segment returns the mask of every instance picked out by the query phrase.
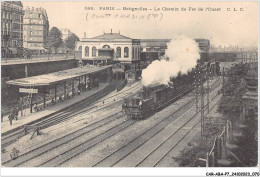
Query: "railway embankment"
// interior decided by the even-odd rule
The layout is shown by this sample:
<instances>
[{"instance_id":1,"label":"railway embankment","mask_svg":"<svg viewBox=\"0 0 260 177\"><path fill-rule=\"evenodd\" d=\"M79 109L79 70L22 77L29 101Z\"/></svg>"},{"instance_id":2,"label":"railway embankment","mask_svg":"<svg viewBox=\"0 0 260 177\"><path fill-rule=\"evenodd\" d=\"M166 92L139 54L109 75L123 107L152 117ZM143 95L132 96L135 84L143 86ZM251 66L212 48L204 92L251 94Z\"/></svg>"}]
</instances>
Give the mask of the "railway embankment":
<instances>
[{"instance_id":1,"label":"railway embankment","mask_svg":"<svg viewBox=\"0 0 260 177\"><path fill-rule=\"evenodd\" d=\"M226 166L255 166L257 163L257 127L258 123L257 116L257 67L247 63L240 63L233 66L226 72L225 71L223 80L224 84L221 90L222 97L219 103L210 114L206 115L204 125L204 131L202 135L200 131L194 140L186 145L187 146L175 160L179 166L188 167L206 166L211 167L217 166L221 167Z\"/></svg>"}]
</instances>

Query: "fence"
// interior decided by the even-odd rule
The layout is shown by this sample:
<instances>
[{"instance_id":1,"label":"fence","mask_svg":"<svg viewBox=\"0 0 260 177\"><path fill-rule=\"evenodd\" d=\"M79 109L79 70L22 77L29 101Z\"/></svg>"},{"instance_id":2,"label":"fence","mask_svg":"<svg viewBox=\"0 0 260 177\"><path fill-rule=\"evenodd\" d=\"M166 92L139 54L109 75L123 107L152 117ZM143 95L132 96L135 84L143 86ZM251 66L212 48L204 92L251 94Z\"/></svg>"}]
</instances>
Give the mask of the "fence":
<instances>
[{"instance_id":1,"label":"fence","mask_svg":"<svg viewBox=\"0 0 260 177\"><path fill-rule=\"evenodd\" d=\"M224 127L224 129L220 135L216 137L212 148L206 155L206 159L204 159L206 162L206 167L229 167L234 166L232 167L245 166L255 166L257 163L257 150L258 142L257 129L258 129L257 125L258 119L257 120L258 114L252 105L249 109L247 114L245 115L241 112L240 117L234 120L227 120L226 124Z\"/></svg>"},{"instance_id":2,"label":"fence","mask_svg":"<svg viewBox=\"0 0 260 177\"><path fill-rule=\"evenodd\" d=\"M59 54L40 54L38 55L34 54L29 58L2 58L2 62L7 63L16 62L20 62L37 61L44 61L53 60L70 59L74 59L75 57L74 53L61 53Z\"/></svg>"},{"instance_id":3,"label":"fence","mask_svg":"<svg viewBox=\"0 0 260 177\"><path fill-rule=\"evenodd\" d=\"M232 126L231 121L228 120L226 123L226 126L225 124L224 129L220 135L215 138L213 146L211 150L206 155L206 167L214 167L218 166L218 159L224 159L226 156L226 144L231 138L230 134L232 131Z\"/></svg>"}]
</instances>

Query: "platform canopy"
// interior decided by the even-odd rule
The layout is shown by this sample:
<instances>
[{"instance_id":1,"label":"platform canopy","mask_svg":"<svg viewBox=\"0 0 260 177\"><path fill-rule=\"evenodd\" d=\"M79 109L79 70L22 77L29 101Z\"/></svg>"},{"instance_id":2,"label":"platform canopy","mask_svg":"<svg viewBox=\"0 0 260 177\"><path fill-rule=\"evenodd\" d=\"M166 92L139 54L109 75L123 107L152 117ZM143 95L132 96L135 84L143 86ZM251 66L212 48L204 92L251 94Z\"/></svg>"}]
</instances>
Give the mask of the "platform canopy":
<instances>
[{"instance_id":1,"label":"platform canopy","mask_svg":"<svg viewBox=\"0 0 260 177\"><path fill-rule=\"evenodd\" d=\"M33 87L42 86L48 86L57 83L67 80L86 75L96 73L101 71L113 67L111 66L99 66L87 65L85 66L61 71L47 74L35 76L7 81L6 83L10 85L21 86L26 87L35 86Z\"/></svg>"}]
</instances>

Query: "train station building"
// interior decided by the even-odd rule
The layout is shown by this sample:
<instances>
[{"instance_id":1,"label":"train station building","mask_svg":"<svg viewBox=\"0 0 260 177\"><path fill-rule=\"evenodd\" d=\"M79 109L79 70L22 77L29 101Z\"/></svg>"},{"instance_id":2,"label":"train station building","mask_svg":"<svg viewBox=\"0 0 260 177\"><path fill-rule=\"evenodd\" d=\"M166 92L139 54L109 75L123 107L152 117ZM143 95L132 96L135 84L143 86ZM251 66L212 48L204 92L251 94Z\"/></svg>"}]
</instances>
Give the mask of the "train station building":
<instances>
[{"instance_id":1,"label":"train station building","mask_svg":"<svg viewBox=\"0 0 260 177\"><path fill-rule=\"evenodd\" d=\"M90 38L86 38L86 34L81 41L76 41L76 46L77 58L85 62L90 63L94 65L100 63L104 64L111 63L126 63L131 64L133 69L137 69L140 64L140 56L141 48L139 39L133 39L129 37L123 35L119 33L112 33L112 29L110 33L105 33L101 35L94 37Z\"/></svg>"}]
</instances>

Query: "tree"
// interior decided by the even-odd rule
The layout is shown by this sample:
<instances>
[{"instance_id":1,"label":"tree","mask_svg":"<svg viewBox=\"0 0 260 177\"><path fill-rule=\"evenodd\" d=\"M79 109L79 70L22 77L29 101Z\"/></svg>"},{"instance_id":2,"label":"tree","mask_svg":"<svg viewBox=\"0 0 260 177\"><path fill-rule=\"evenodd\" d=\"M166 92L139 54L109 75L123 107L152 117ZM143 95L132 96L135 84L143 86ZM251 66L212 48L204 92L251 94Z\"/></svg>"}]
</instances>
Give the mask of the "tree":
<instances>
[{"instance_id":1,"label":"tree","mask_svg":"<svg viewBox=\"0 0 260 177\"><path fill-rule=\"evenodd\" d=\"M221 92L224 93L224 94L221 99L218 109L219 112L228 116L233 117L237 116L239 115L242 108L242 97L246 91L246 84L244 81L245 76L246 76L249 69L249 65L248 64L238 63L240 64L236 64L229 69L226 74L227 80L225 81L225 85L222 87Z\"/></svg>"},{"instance_id":2,"label":"tree","mask_svg":"<svg viewBox=\"0 0 260 177\"><path fill-rule=\"evenodd\" d=\"M65 39L65 46L71 50L72 52L75 48L75 42L80 40L79 39L79 38L76 34L72 33L69 37Z\"/></svg>"},{"instance_id":3,"label":"tree","mask_svg":"<svg viewBox=\"0 0 260 177\"><path fill-rule=\"evenodd\" d=\"M54 52L57 53L57 48L59 48L60 47L62 43L62 39L61 38L62 34L60 30L56 27L52 27L50 31L49 36L48 35L44 43L44 48L45 48L50 51L52 50L56 51Z\"/></svg>"}]
</instances>

